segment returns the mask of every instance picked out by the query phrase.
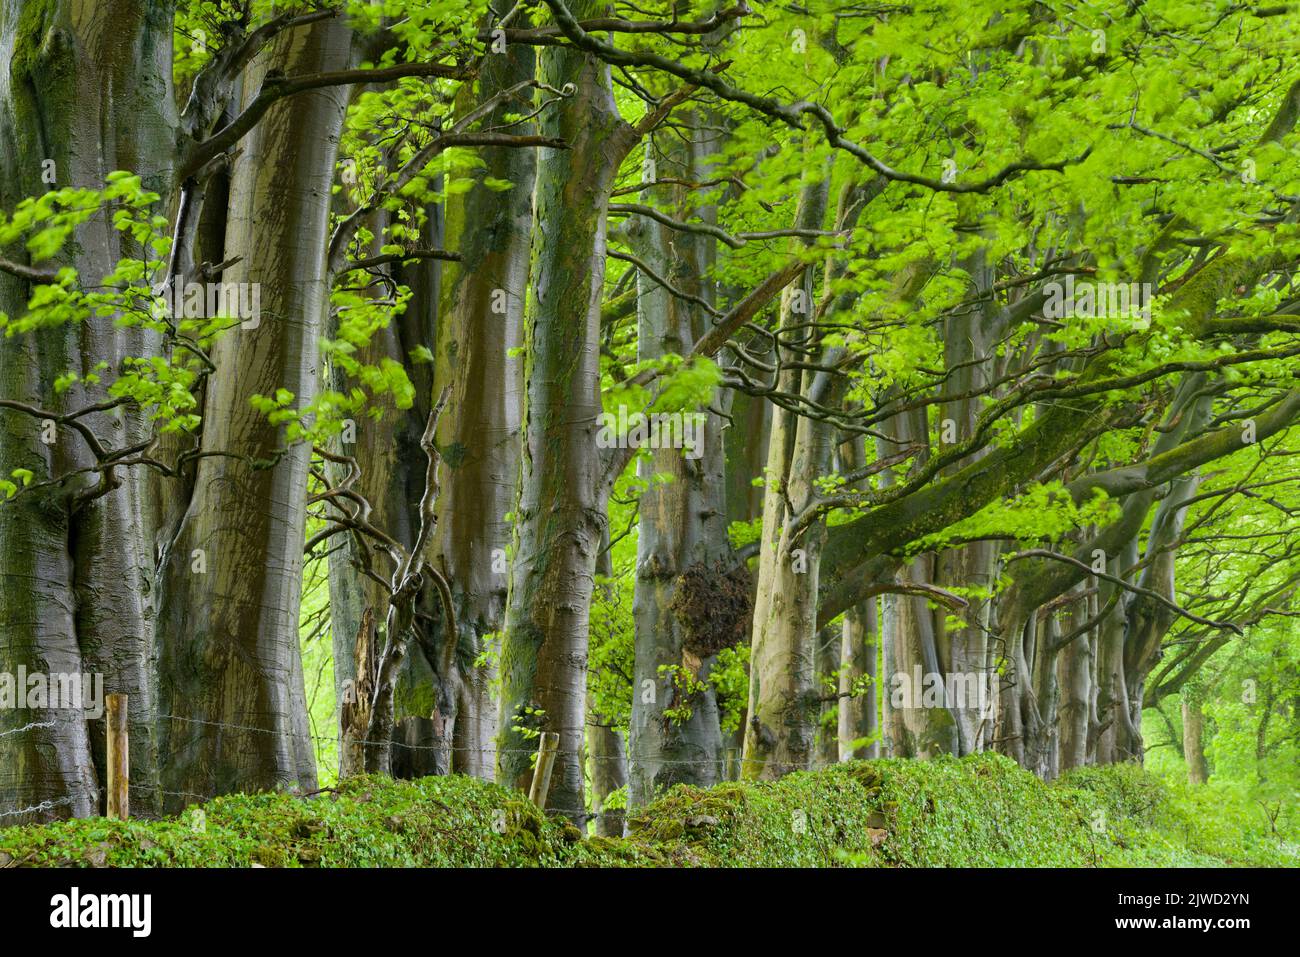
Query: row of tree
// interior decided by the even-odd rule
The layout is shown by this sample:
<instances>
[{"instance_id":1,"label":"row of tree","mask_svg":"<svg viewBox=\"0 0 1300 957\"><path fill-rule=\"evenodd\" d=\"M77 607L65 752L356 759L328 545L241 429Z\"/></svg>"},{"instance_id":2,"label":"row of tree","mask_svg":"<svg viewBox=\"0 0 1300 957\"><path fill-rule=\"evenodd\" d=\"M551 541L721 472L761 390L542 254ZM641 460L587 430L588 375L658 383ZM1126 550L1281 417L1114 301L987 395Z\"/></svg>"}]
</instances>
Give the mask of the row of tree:
<instances>
[{"instance_id":1,"label":"row of tree","mask_svg":"<svg viewBox=\"0 0 1300 957\"><path fill-rule=\"evenodd\" d=\"M96 674L129 697L133 807L156 814L220 792L318 786L318 738L336 740L339 773L470 773L526 787L540 731L560 735L549 806L582 821L624 787L635 806L674 783L767 777L851 757L1000 751L1045 777L1086 764L1142 759L1142 709L1183 692L1215 657L1295 612L1300 392L1296 385L1300 76L1290 45L1293 12L1171 0L1060 8L1048 3L633 5L592 0L375 2L13 0L0 13L7 65L0 91L0 510L0 671ZM0 810L9 822L99 813L104 729L80 709L0 712ZM338 726L313 730L301 647L328 634Z\"/></svg>"}]
</instances>

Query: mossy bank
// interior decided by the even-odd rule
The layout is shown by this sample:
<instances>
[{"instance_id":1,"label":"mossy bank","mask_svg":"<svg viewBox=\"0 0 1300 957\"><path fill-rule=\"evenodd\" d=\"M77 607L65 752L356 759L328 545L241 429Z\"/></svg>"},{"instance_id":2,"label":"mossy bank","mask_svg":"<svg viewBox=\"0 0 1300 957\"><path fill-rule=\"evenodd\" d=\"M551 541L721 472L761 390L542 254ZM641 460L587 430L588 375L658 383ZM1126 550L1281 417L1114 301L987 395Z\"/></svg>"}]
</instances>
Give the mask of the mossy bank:
<instances>
[{"instance_id":1,"label":"mossy bank","mask_svg":"<svg viewBox=\"0 0 1300 957\"><path fill-rule=\"evenodd\" d=\"M1132 765L1084 769L1048 785L998 755L980 755L958 760L853 762L768 783L728 783L709 789L679 787L630 818L630 836L621 839L585 838L571 825L544 817L517 792L459 775L402 781L363 776L306 799L283 793L219 797L176 818L155 821L86 819L0 830L0 866L531 867L604 866L1044 866L1297 865L1296 850L1277 840L1214 823L1212 809L1190 804L1155 777Z\"/></svg>"}]
</instances>

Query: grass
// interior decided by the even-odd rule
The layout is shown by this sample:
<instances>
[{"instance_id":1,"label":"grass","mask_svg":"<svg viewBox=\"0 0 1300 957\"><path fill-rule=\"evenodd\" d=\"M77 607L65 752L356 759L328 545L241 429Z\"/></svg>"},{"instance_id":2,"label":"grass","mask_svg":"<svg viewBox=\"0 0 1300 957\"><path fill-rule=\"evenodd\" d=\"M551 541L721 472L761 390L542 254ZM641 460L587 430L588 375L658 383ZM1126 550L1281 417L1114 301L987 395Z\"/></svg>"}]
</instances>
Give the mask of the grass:
<instances>
[{"instance_id":1,"label":"grass","mask_svg":"<svg viewBox=\"0 0 1300 957\"><path fill-rule=\"evenodd\" d=\"M542 816L520 793L461 775L400 781L368 776L347 780L337 788L305 799L284 793L222 796L172 819L119 821L95 818L0 830L0 866L219 867L281 867L864 866L871 867L1300 865L1295 846L1249 827L1203 789L1177 789L1134 766L1081 769L1047 785L999 755L928 761L888 760L849 763L768 783L726 783L707 789L680 786L629 817L630 834L623 838L584 838L575 826Z\"/></svg>"}]
</instances>

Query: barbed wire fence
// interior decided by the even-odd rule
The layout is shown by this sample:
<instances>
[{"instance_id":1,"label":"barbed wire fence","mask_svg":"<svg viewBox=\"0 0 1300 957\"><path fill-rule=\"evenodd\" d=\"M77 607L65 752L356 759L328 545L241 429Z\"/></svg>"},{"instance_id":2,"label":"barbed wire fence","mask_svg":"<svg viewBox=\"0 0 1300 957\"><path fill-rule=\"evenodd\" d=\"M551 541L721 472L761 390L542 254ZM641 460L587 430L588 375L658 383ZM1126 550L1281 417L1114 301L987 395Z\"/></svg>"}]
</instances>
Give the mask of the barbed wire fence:
<instances>
[{"instance_id":1,"label":"barbed wire fence","mask_svg":"<svg viewBox=\"0 0 1300 957\"><path fill-rule=\"evenodd\" d=\"M33 806L7 811L0 811L0 820L7 818L30 814L38 813L75 803L76 798L68 796L58 799L47 799ZM56 727L56 722L51 721L30 722L22 727L8 730L0 731L0 739L36 730Z\"/></svg>"}]
</instances>

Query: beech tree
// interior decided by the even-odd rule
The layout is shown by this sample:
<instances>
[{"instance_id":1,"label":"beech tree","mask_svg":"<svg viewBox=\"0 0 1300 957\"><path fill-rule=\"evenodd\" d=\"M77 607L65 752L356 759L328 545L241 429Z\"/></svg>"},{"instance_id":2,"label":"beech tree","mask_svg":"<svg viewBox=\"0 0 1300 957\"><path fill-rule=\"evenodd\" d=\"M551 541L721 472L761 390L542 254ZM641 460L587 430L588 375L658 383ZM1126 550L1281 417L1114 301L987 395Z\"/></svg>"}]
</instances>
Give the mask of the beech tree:
<instances>
[{"instance_id":1,"label":"beech tree","mask_svg":"<svg viewBox=\"0 0 1300 957\"><path fill-rule=\"evenodd\" d=\"M153 816L217 794L285 788L307 794L338 775L467 773L527 790L541 732L560 736L547 808L608 835L672 785L773 778L833 761L1000 751L1045 778L1082 766L1145 759L1144 714L1201 780L1247 755L1276 779L1291 739L1234 697L1244 680L1280 701L1295 685L1283 623L1296 612L1297 218L1300 75L1277 39L1296 26L1292 10L1169 1L1059 9L1047 3L754 7L742 2L640 6L591 0L147 3L15 0L0 15L10 47L0 113L0 673L103 675L105 692L129 694L133 808ZM0 813L16 822L99 813L105 774L102 719L82 709L26 701L0 710ZM1223 754L1207 742L1207 726L1226 729Z\"/></svg>"}]
</instances>

